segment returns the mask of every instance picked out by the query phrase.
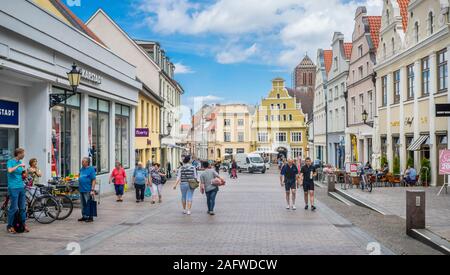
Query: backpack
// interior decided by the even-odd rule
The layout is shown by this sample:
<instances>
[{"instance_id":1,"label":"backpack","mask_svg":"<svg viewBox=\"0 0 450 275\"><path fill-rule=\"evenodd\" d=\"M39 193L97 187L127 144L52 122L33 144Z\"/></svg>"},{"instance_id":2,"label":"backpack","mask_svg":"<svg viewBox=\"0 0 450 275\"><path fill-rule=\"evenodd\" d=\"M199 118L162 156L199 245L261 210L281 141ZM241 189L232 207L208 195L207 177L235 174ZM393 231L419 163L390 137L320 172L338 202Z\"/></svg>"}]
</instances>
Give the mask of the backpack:
<instances>
[{"instance_id":1,"label":"backpack","mask_svg":"<svg viewBox=\"0 0 450 275\"><path fill-rule=\"evenodd\" d=\"M15 214L13 224L14 229L16 233L21 233L25 232L25 227L20 214L20 210L18 210Z\"/></svg>"}]
</instances>

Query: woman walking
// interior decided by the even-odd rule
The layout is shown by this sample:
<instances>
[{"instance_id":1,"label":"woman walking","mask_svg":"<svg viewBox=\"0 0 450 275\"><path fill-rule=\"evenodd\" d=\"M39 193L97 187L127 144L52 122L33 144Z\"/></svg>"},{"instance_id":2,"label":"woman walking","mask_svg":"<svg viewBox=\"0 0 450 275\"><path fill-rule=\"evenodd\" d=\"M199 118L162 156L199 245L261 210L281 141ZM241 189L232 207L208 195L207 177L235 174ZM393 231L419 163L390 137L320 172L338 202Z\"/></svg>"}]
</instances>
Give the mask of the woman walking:
<instances>
[{"instance_id":1,"label":"woman walking","mask_svg":"<svg viewBox=\"0 0 450 275\"><path fill-rule=\"evenodd\" d=\"M219 186L214 184L214 180L219 180L224 183L224 179L220 177L218 173L210 166L208 162L203 162L202 165L205 170L200 177L200 182L201 184L200 188L202 194L206 193L207 200L208 214L212 216L215 215L214 209L215 207L215 202L217 194L219 190Z\"/></svg>"},{"instance_id":2,"label":"woman walking","mask_svg":"<svg viewBox=\"0 0 450 275\"><path fill-rule=\"evenodd\" d=\"M120 162L116 162L116 166L112 172L110 177L109 184L113 183L114 185L117 198L117 202L123 202L124 188L127 183L126 174L125 170Z\"/></svg>"},{"instance_id":3,"label":"woman walking","mask_svg":"<svg viewBox=\"0 0 450 275\"><path fill-rule=\"evenodd\" d=\"M236 162L234 159L231 165L231 178L233 179L237 179L237 171L238 167Z\"/></svg>"},{"instance_id":4,"label":"woman walking","mask_svg":"<svg viewBox=\"0 0 450 275\"><path fill-rule=\"evenodd\" d=\"M142 162L138 162L138 165L135 170L133 176L133 183L135 187L136 195L136 203L144 202L145 194L145 189L147 185L151 186L149 182L149 176L148 171L144 166Z\"/></svg>"},{"instance_id":5,"label":"woman walking","mask_svg":"<svg viewBox=\"0 0 450 275\"><path fill-rule=\"evenodd\" d=\"M156 200L157 199L158 199L158 203L162 203L162 191L164 184L163 180L166 176L166 174L162 173L160 170L160 164L156 163L153 165L153 169L151 169L150 174L150 184L153 188L153 197L152 204L155 204Z\"/></svg>"},{"instance_id":6,"label":"woman walking","mask_svg":"<svg viewBox=\"0 0 450 275\"><path fill-rule=\"evenodd\" d=\"M194 191L195 191L195 183L199 184L198 183L198 178L197 169L192 165L190 163L191 158L188 156L183 159L183 166L178 170L176 183L174 187L175 191L178 185L180 186L182 196L182 200L183 214L191 215L191 211Z\"/></svg>"}]
</instances>

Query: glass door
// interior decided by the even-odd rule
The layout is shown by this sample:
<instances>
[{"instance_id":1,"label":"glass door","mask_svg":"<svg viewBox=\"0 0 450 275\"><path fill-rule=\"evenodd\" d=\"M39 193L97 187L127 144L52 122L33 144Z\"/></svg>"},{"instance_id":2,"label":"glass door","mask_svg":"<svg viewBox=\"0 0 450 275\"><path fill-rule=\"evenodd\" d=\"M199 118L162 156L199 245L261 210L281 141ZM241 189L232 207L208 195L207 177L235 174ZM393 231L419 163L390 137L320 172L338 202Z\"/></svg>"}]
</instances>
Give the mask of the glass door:
<instances>
[{"instance_id":1,"label":"glass door","mask_svg":"<svg viewBox=\"0 0 450 275\"><path fill-rule=\"evenodd\" d=\"M0 191L6 191L7 183L7 161L13 157L14 151L18 146L18 129L0 128Z\"/></svg>"}]
</instances>

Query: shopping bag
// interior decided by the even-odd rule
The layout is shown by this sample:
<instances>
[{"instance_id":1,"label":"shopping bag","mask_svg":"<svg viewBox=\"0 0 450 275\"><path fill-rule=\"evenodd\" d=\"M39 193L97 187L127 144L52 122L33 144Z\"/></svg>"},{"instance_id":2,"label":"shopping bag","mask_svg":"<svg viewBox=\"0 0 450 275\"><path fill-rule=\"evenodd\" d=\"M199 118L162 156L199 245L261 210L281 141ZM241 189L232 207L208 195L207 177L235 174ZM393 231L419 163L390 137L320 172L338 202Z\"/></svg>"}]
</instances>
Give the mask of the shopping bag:
<instances>
[{"instance_id":1,"label":"shopping bag","mask_svg":"<svg viewBox=\"0 0 450 275\"><path fill-rule=\"evenodd\" d=\"M97 217L97 202L94 197L91 196L91 197L88 202L89 212L90 213L90 217Z\"/></svg>"},{"instance_id":2,"label":"shopping bag","mask_svg":"<svg viewBox=\"0 0 450 275\"><path fill-rule=\"evenodd\" d=\"M128 184L125 184L124 187L124 192L127 192L129 188L128 189Z\"/></svg>"},{"instance_id":3,"label":"shopping bag","mask_svg":"<svg viewBox=\"0 0 450 275\"><path fill-rule=\"evenodd\" d=\"M152 191L150 187L148 186L147 185L145 192L145 197L149 198L152 197Z\"/></svg>"}]
</instances>

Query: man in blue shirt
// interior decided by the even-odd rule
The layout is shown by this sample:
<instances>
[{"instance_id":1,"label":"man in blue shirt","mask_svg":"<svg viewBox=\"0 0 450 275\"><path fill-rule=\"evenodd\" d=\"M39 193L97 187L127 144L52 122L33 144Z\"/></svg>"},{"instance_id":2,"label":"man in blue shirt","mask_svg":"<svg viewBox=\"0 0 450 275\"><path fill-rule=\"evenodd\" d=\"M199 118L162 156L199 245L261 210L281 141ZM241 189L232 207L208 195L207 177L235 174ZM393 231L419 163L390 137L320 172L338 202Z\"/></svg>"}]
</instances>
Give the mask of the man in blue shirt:
<instances>
[{"instance_id":1,"label":"man in blue shirt","mask_svg":"<svg viewBox=\"0 0 450 275\"><path fill-rule=\"evenodd\" d=\"M79 182L79 187L80 197L82 209L82 217L77 221L82 222L93 222L93 218L91 212L88 202L95 194L96 176L96 172L94 167L90 165L90 158L83 158L82 163L82 168L80 169Z\"/></svg>"},{"instance_id":2,"label":"man in blue shirt","mask_svg":"<svg viewBox=\"0 0 450 275\"><path fill-rule=\"evenodd\" d=\"M290 198L292 194L292 210L296 210L295 201L296 201L297 185L299 172L297 167L292 159L289 159L287 163L281 169L280 185L285 187L287 204L286 208L288 211L291 207L291 200Z\"/></svg>"},{"instance_id":3,"label":"man in blue shirt","mask_svg":"<svg viewBox=\"0 0 450 275\"><path fill-rule=\"evenodd\" d=\"M417 172L415 168L410 166L408 166L408 168L405 173L405 178L406 184L410 185L415 186L417 181Z\"/></svg>"},{"instance_id":4,"label":"man in blue shirt","mask_svg":"<svg viewBox=\"0 0 450 275\"><path fill-rule=\"evenodd\" d=\"M19 148L14 151L14 158L7 162L7 171L8 189L8 193L10 200L10 206L8 214L8 223L7 228L8 232L14 234L16 233L13 226L16 213L19 211L21 219L25 227L25 232L30 232L29 228L25 225L26 219L26 206L25 185L23 181L22 175L25 171L25 164L21 161L24 159L25 153L24 149Z\"/></svg>"},{"instance_id":5,"label":"man in blue shirt","mask_svg":"<svg viewBox=\"0 0 450 275\"><path fill-rule=\"evenodd\" d=\"M133 182L135 187L136 195L136 203L139 203L144 201L145 195L145 189L148 184L149 186L149 174L147 169L145 169L142 162L139 162L133 174Z\"/></svg>"}]
</instances>

